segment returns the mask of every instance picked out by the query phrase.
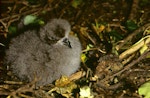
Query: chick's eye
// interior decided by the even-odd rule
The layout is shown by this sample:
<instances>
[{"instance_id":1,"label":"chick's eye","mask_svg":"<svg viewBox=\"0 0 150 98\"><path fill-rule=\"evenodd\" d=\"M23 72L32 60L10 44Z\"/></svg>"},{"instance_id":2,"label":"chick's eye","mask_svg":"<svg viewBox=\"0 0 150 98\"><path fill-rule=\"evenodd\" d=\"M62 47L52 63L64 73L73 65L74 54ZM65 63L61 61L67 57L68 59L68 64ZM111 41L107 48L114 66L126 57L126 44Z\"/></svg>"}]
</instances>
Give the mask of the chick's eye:
<instances>
[{"instance_id":1,"label":"chick's eye","mask_svg":"<svg viewBox=\"0 0 150 98\"><path fill-rule=\"evenodd\" d=\"M58 40L55 38L54 37L50 37L46 36L45 39L48 44L55 44Z\"/></svg>"}]
</instances>

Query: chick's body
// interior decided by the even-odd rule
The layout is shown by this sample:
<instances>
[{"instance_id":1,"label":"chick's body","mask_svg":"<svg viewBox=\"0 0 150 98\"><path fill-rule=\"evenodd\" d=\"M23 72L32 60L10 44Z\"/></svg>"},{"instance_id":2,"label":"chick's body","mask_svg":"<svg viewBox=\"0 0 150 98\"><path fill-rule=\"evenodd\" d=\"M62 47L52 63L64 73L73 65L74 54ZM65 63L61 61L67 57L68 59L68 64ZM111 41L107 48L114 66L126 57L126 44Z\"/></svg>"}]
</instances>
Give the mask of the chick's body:
<instances>
[{"instance_id":1,"label":"chick's body","mask_svg":"<svg viewBox=\"0 0 150 98\"><path fill-rule=\"evenodd\" d=\"M69 23L65 20L59 19L54 19L48 24L41 28L39 32L35 30L31 30L27 31L13 39L11 41L9 48L6 52L6 63L10 65L12 69L13 73L21 79L27 79L31 81L36 77L40 79L37 83L38 86L47 84L52 82L57 79L62 75L66 75L68 76L75 72L79 67L80 63L80 59L81 47L79 40L75 37L69 35L70 30L67 30L71 27L69 27ZM64 40L68 38L70 46L65 45ZM57 29L61 29L65 31L58 30L57 32L56 26L60 27L58 28ZM55 35L58 33L65 33L60 35ZM52 26L56 25L55 28ZM50 26L50 28L46 27ZM68 29L67 28L66 26L68 26ZM60 22L61 24L58 23ZM56 30L52 30L53 29L54 29Z\"/></svg>"}]
</instances>

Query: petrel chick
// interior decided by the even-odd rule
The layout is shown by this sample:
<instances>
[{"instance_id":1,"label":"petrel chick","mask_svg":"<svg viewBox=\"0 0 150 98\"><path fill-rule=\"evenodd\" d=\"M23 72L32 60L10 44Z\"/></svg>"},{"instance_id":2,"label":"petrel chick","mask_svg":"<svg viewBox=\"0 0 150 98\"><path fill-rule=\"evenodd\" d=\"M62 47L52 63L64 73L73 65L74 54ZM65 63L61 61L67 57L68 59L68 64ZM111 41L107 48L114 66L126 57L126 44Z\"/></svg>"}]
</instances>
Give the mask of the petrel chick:
<instances>
[{"instance_id":1,"label":"petrel chick","mask_svg":"<svg viewBox=\"0 0 150 98\"><path fill-rule=\"evenodd\" d=\"M38 86L42 86L51 83L55 80L59 78L63 75L69 76L70 75L76 71L77 71L80 65L80 60L81 46L80 42L78 38L69 34L70 30L71 32L71 27L67 20L61 19L52 19L52 20L38 30L29 30L12 39L9 46L9 49L6 50L5 63L5 64L10 65L10 67L12 71L16 76L22 80L28 80L29 82L33 81L35 77L39 79L39 80L36 85Z\"/></svg>"}]
</instances>

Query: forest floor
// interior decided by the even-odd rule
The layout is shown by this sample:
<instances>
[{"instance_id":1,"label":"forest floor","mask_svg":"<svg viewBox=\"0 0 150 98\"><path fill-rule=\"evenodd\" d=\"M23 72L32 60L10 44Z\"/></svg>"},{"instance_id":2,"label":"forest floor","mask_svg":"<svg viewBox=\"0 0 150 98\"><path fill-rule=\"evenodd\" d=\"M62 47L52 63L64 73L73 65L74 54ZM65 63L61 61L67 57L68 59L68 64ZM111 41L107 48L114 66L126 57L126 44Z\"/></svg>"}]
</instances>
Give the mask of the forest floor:
<instances>
[{"instance_id":1,"label":"forest floor","mask_svg":"<svg viewBox=\"0 0 150 98\"><path fill-rule=\"evenodd\" d=\"M145 83L149 83L150 79L150 5L150 0L37 0L39 1L33 0L1 0L0 3L0 57L0 98L17 98L21 97L26 98L141 98L145 96L145 98L150 98L150 93L145 93L150 91L146 89L144 93L138 92L141 85ZM65 19L69 21L72 27L72 32L79 37L82 45L81 68L75 73L69 77L63 77L52 84L41 87L37 89L34 88L34 84L36 83L37 79L30 83L25 83L21 81L11 74L11 70L8 70L6 65L3 64L3 60L5 55L5 50L8 45L10 37L16 30L15 26L19 22L22 17L27 15L34 15L43 21L47 21L53 18L61 18Z\"/></svg>"}]
</instances>

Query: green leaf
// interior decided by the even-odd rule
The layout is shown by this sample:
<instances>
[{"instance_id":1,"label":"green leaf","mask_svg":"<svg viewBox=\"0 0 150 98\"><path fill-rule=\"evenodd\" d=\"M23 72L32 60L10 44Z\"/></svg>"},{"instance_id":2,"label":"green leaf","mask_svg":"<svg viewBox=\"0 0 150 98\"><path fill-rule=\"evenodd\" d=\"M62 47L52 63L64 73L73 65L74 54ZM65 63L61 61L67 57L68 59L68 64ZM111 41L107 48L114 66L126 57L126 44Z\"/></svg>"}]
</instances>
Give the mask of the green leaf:
<instances>
[{"instance_id":1,"label":"green leaf","mask_svg":"<svg viewBox=\"0 0 150 98\"><path fill-rule=\"evenodd\" d=\"M138 88L138 91L139 95L144 95L144 98L150 98L150 81L149 81L145 83Z\"/></svg>"},{"instance_id":2,"label":"green leaf","mask_svg":"<svg viewBox=\"0 0 150 98\"><path fill-rule=\"evenodd\" d=\"M38 24L40 25L44 25L46 23L44 21L40 20L38 20Z\"/></svg>"},{"instance_id":3,"label":"green leaf","mask_svg":"<svg viewBox=\"0 0 150 98\"><path fill-rule=\"evenodd\" d=\"M120 34L115 30L111 30L109 33L109 35L113 37L114 38L116 39L114 40L118 40L116 41L123 39L122 35Z\"/></svg>"},{"instance_id":4,"label":"green leaf","mask_svg":"<svg viewBox=\"0 0 150 98\"><path fill-rule=\"evenodd\" d=\"M84 64L87 60L87 57L85 53L82 53L81 56L81 60Z\"/></svg>"},{"instance_id":5,"label":"green leaf","mask_svg":"<svg viewBox=\"0 0 150 98\"><path fill-rule=\"evenodd\" d=\"M79 91L80 95L80 98L93 98L95 97L91 94L90 87L86 86L85 86L81 88L80 89L80 93Z\"/></svg>"},{"instance_id":6,"label":"green leaf","mask_svg":"<svg viewBox=\"0 0 150 98\"><path fill-rule=\"evenodd\" d=\"M145 43L140 50L140 54L142 55L147 49L148 51L148 47Z\"/></svg>"},{"instance_id":7,"label":"green leaf","mask_svg":"<svg viewBox=\"0 0 150 98\"><path fill-rule=\"evenodd\" d=\"M37 18L36 16L31 15L27 15L24 19L24 25L28 25L32 23L34 23Z\"/></svg>"},{"instance_id":8,"label":"green leaf","mask_svg":"<svg viewBox=\"0 0 150 98\"><path fill-rule=\"evenodd\" d=\"M15 34L17 31L17 27L13 26L9 26L9 29L8 27L9 34Z\"/></svg>"},{"instance_id":9,"label":"green leaf","mask_svg":"<svg viewBox=\"0 0 150 98\"><path fill-rule=\"evenodd\" d=\"M73 0L72 3L72 7L77 8L79 4L80 5L82 2L82 0Z\"/></svg>"},{"instance_id":10,"label":"green leaf","mask_svg":"<svg viewBox=\"0 0 150 98\"><path fill-rule=\"evenodd\" d=\"M126 25L127 25L127 29L130 31L132 31L138 28L137 24L133 21L131 20L127 20Z\"/></svg>"}]
</instances>

